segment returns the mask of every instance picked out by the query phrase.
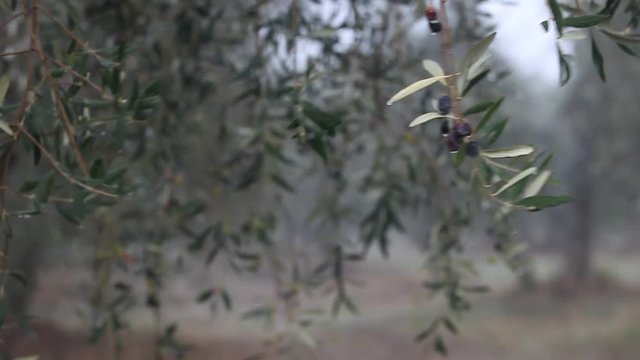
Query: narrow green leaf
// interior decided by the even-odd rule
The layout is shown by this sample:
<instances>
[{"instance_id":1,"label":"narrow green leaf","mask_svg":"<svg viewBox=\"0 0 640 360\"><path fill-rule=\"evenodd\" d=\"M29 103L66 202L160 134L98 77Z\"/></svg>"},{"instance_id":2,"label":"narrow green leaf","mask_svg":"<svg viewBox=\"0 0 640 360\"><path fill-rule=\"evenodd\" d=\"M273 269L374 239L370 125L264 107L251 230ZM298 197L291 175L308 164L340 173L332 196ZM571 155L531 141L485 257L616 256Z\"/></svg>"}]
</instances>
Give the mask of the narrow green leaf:
<instances>
[{"instance_id":1,"label":"narrow green leaf","mask_svg":"<svg viewBox=\"0 0 640 360\"><path fill-rule=\"evenodd\" d=\"M464 161L466 157L466 153L467 143L463 143L455 154L453 159L455 165L461 165Z\"/></svg>"},{"instance_id":2,"label":"narrow green leaf","mask_svg":"<svg viewBox=\"0 0 640 360\"><path fill-rule=\"evenodd\" d=\"M435 340L434 341L434 349L441 355L445 357L447 357L448 353L448 351L444 341L441 336L436 336Z\"/></svg>"},{"instance_id":3,"label":"narrow green leaf","mask_svg":"<svg viewBox=\"0 0 640 360\"><path fill-rule=\"evenodd\" d=\"M415 340L417 342L421 342L428 338L429 337L436 331L439 323L434 321L425 329L418 334L416 335Z\"/></svg>"},{"instance_id":4,"label":"narrow green leaf","mask_svg":"<svg viewBox=\"0 0 640 360\"><path fill-rule=\"evenodd\" d=\"M640 34L629 34L621 32L617 32L603 27L597 27L601 32L612 39L618 43L630 44L632 45L640 43Z\"/></svg>"},{"instance_id":5,"label":"narrow green leaf","mask_svg":"<svg viewBox=\"0 0 640 360\"><path fill-rule=\"evenodd\" d=\"M3 105L10 83L10 77L8 74L4 74L0 79L0 105Z\"/></svg>"},{"instance_id":6,"label":"narrow green leaf","mask_svg":"<svg viewBox=\"0 0 640 360\"><path fill-rule=\"evenodd\" d=\"M540 23L540 24L543 28L545 32L548 32L549 30L549 22L550 21L546 20Z\"/></svg>"},{"instance_id":7,"label":"narrow green leaf","mask_svg":"<svg viewBox=\"0 0 640 360\"><path fill-rule=\"evenodd\" d=\"M531 154L535 150L532 146L519 145L508 147L486 150L481 152L482 155L489 158L507 158L523 156Z\"/></svg>"},{"instance_id":8,"label":"narrow green leaf","mask_svg":"<svg viewBox=\"0 0 640 360\"><path fill-rule=\"evenodd\" d=\"M12 130L10 126L7 122L2 119L0 119L0 129L10 136L14 136L14 132Z\"/></svg>"},{"instance_id":9,"label":"narrow green leaf","mask_svg":"<svg viewBox=\"0 0 640 360\"><path fill-rule=\"evenodd\" d=\"M628 46L624 44L620 43L616 43L619 48L624 52L629 55L638 58L640 58L640 56Z\"/></svg>"},{"instance_id":10,"label":"narrow green leaf","mask_svg":"<svg viewBox=\"0 0 640 360\"><path fill-rule=\"evenodd\" d=\"M465 111L464 111L463 115L466 116L484 112L491 108L494 104L494 102L484 102L482 103L476 104L471 107Z\"/></svg>"},{"instance_id":11,"label":"narrow green leaf","mask_svg":"<svg viewBox=\"0 0 640 360\"><path fill-rule=\"evenodd\" d=\"M54 174L51 170L44 178L40 183L35 191L35 197L37 201L43 204L47 202L53 187L54 179Z\"/></svg>"},{"instance_id":12,"label":"narrow green leaf","mask_svg":"<svg viewBox=\"0 0 640 360\"><path fill-rule=\"evenodd\" d=\"M414 93L431 85L453 75L447 75L445 76L436 76L431 78L425 79L415 82L408 86L403 89L394 95L387 103L388 106L399 100Z\"/></svg>"},{"instance_id":13,"label":"narrow green leaf","mask_svg":"<svg viewBox=\"0 0 640 360\"><path fill-rule=\"evenodd\" d=\"M461 286L461 290L465 292L472 293L486 293L490 291L491 290L488 286L484 285L478 285L474 286Z\"/></svg>"},{"instance_id":14,"label":"narrow green leaf","mask_svg":"<svg viewBox=\"0 0 640 360\"><path fill-rule=\"evenodd\" d=\"M59 214L66 220L75 225L79 225L81 224L81 220L75 215L71 209L60 206L56 206L56 208Z\"/></svg>"},{"instance_id":15,"label":"narrow green leaf","mask_svg":"<svg viewBox=\"0 0 640 360\"><path fill-rule=\"evenodd\" d=\"M345 306L352 315L358 315L358 310L355 304L351 298L345 294L344 293L342 299Z\"/></svg>"},{"instance_id":16,"label":"narrow green leaf","mask_svg":"<svg viewBox=\"0 0 640 360\"><path fill-rule=\"evenodd\" d=\"M573 200L573 197L569 196L535 196L531 197L525 198L515 203L515 205L527 207L531 210L535 210L552 207L558 206Z\"/></svg>"},{"instance_id":17,"label":"narrow green leaf","mask_svg":"<svg viewBox=\"0 0 640 360\"><path fill-rule=\"evenodd\" d=\"M336 128L343 122L338 116L325 111L319 108L313 104L309 102L303 102L303 113L319 127L330 136L334 136L336 132Z\"/></svg>"},{"instance_id":18,"label":"narrow green leaf","mask_svg":"<svg viewBox=\"0 0 640 360\"><path fill-rule=\"evenodd\" d=\"M236 186L236 190L244 190L248 188L252 185L259 179L262 168L264 163L262 154L257 154L254 158L250 165L240 174L240 177Z\"/></svg>"},{"instance_id":19,"label":"narrow green leaf","mask_svg":"<svg viewBox=\"0 0 640 360\"><path fill-rule=\"evenodd\" d=\"M464 89L462 93L462 97L466 96L467 93L476 85L486 78L486 77L490 72L489 68L487 69L472 78L468 83Z\"/></svg>"},{"instance_id":20,"label":"narrow green leaf","mask_svg":"<svg viewBox=\"0 0 640 360\"><path fill-rule=\"evenodd\" d=\"M488 133L486 140L484 139L482 140L486 142L486 147L489 147L495 143L499 138L505 129L509 119L508 117L504 117L504 118L493 125Z\"/></svg>"},{"instance_id":21,"label":"narrow green leaf","mask_svg":"<svg viewBox=\"0 0 640 360\"><path fill-rule=\"evenodd\" d=\"M262 305L247 311L241 315L241 319L244 320L252 319L257 318L270 318L273 314L274 311L272 307L267 305Z\"/></svg>"},{"instance_id":22,"label":"narrow green leaf","mask_svg":"<svg viewBox=\"0 0 640 360\"><path fill-rule=\"evenodd\" d=\"M558 45L557 50L559 58L560 68L560 86L563 86L567 84L571 77L571 70L570 65L565 56L562 52L559 46Z\"/></svg>"},{"instance_id":23,"label":"narrow green leaf","mask_svg":"<svg viewBox=\"0 0 640 360\"><path fill-rule=\"evenodd\" d=\"M620 4L622 0L607 0L607 2L605 6L599 13L604 15L613 16L613 15Z\"/></svg>"},{"instance_id":24,"label":"narrow green leaf","mask_svg":"<svg viewBox=\"0 0 640 360\"><path fill-rule=\"evenodd\" d=\"M458 330L456 326L450 318L446 317L444 317L443 319L442 317L442 322L447 330L452 334L454 334L454 335L458 333Z\"/></svg>"},{"instance_id":25,"label":"narrow green leaf","mask_svg":"<svg viewBox=\"0 0 640 360\"><path fill-rule=\"evenodd\" d=\"M295 192L295 188L281 176L279 174L275 173L271 173L270 176L272 182L284 190L290 193L294 193Z\"/></svg>"},{"instance_id":26,"label":"narrow green leaf","mask_svg":"<svg viewBox=\"0 0 640 360\"><path fill-rule=\"evenodd\" d=\"M309 145L322 159L326 161L328 160L328 156L324 139L322 135L306 127L306 131L305 140Z\"/></svg>"},{"instance_id":27,"label":"narrow green leaf","mask_svg":"<svg viewBox=\"0 0 640 360\"><path fill-rule=\"evenodd\" d=\"M227 311L231 311L233 308L233 306L231 298L227 290L226 289L222 289L220 292L222 297L223 304L225 308Z\"/></svg>"},{"instance_id":28,"label":"narrow green leaf","mask_svg":"<svg viewBox=\"0 0 640 360\"><path fill-rule=\"evenodd\" d=\"M529 183L525 189L523 194L523 198L527 198L535 196L541 191L547 182L551 175L551 171L547 170L541 172L536 178Z\"/></svg>"},{"instance_id":29,"label":"narrow green leaf","mask_svg":"<svg viewBox=\"0 0 640 360\"><path fill-rule=\"evenodd\" d=\"M26 194L31 192L35 189L36 189L40 181L36 180L27 180L25 181L24 181L20 188L19 187L18 193L22 194Z\"/></svg>"},{"instance_id":30,"label":"narrow green leaf","mask_svg":"<svg viewBox=\"0 0 640 360\"><path fill-rule=\"evenodd\" d=\"M539 165L539 169L546 169L546 168L550 163L552 160L554 156L554 154L549 154L542 162L540 166Z\"/></svg>"},{"instance_id":31,"label":"narrow green leaf","mask_svg":"<svg viewBox=\"0 0 640 360\"><path fill-rule=\"evenodd\" d=\"M537 171L537 167L530 167L517 174L509 180L494 193L492 195L496 197L508 189L532 175Z\"/></svg>"},{"instance_id":32,"label":"narrow green leaf","mask_svg":"<svg viewBox=\"0 0 640 360\"><path fill-rule=\"evenodd\" d=\"M493 103L493 105L487 112L483 117L476 127L476 131L478 131L483 128L486 124L492 117L501 105L505 98L506 97L501 97L500 99Z\"/></svg>"},{"instance_id":33,"label":"narrow green leaf","mask_svg":"<svg viewBox=\"0 0 640 360\"><path fill-rule=\"evenodd\" d=\"M483 39L477 43L468 51L463 60L462 65L462 72L466 75L471 67L477 61L483 56L495 38L497 32L493 32Z\"/></svg>"},{"instance_id":34,"label":"narrow green leaf","mask_svg":"<svg viewBox=\"0 0 640 360\"><path fill-rule=\"evenodd\" d=\"M12 278L18 282L24 287L25 287L28 285L28 281L26 277L23 273L14 271L11 271L9 274Z\"/></svg>"},{"instance_id":35,"label":"narrow green leaf","mask_svg":"<svg viewBox=\"0 0 640 360\"><path fill-rule=\"evenodd\" d=\"M214 293L212 289L208 289L203 291L202 291L195 299L197 303L201 303L205 302L210 299L213 295L213 293Z\"/></svg>"},{"instance_id":36,"label":"narrow green leaf","mask_svg":"<svg viewBox=\"0 0 640 360\"><path fill-rule=\"evenodd\" d=\"M556 0L548 0L548 3L551 9L558 31L561 37L563 33L562 20L563 18L561 10Z\"/></svg>"},{"instance_id":37,"label":"narrow green leaf","mask_svg":"<svg viewBox=\"0 0 640 360\"><path fill-rule=\"evenodd\" d=\"M601 23L606 20L610 18L608 15L596 14L598 15L588 15L564 18L557 22L559 26L565 27L584 28L592 27Z\"/></svg>"},{"instance_id":38,"label":"narrow green leaf","mask_svg":"<svg viewBox=\"0 0 640 360\"><path fill-rule=\"evenodd\" d=\"M592 36L591 40L592 52L592 60L602 81L606 83L606 76L604 66L604 62L603 57L598 47L594 37Z\"/></svg>"},{"instance_id":39,"label":"narrow green leaf","mask_svg":"<svg viewBox=\"0 0 640 360\"><path fill-rule=\"evenodd\" d=\"M412 121L409 125L409 127L413 127L427 122L437 118L454 117L451 115L443 115L439 113L435 112L429 112L431 113L426 113L421 115Z\"/></svg>"}]
</instances>

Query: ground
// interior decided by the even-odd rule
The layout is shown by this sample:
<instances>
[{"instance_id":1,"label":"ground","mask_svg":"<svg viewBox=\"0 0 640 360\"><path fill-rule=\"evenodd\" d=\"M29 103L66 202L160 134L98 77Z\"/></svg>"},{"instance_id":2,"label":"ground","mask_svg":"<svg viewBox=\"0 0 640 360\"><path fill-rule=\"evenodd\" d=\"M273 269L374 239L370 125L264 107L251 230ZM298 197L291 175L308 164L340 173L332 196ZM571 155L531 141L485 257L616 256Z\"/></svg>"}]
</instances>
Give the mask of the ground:
<instances>
[{"instance_id":1,"label":"ground","mask_svg":"<svg viewBox=\"0 0 640 360\"><path fill-rule=\"evenodd\" d=\"M482 277L495 288L492 293L474 298L474 310L458 322L460 335L445 337L450 351L449 359L498 360L502 359L545 360L552 359L575 360L640 360L640 290L638 265L633 256L600 257L600 269L605 269L609 277L616 280L596 288L569 296L554 286L541 285L531 292L517 291L508 272L499 267L486 265L481 268ZM353 274L363 286L352 289L352 295L360 306L360 315L355 317L346 314L335 320L330 318L315 330L316 348L312 350L301 344L287 356L271 354L267 359L358 359L377 360L400 359L439 359L428 344L418 344L412 339L438 307L437 302L427 303L419 286L419 272L400 262L376 260ZM234 313L227 315L210 315L206 307L194 305L191 283L182 283L170 297L175 305L167 308L168 318L180 321L180 333L183 340L194 346L187 359L241 360L264 350L263 340L268 337L262 327L238 320L238 314L251 306L251 302L270 292L257 282L235 280L228 283L230 288L237 284L236 295L240 294L249 299L246 303L238 302ZM107 339L97 346L87 344L86 335L72 310L79 295L72 278L50 270L43 276L32 307L37 315L33 335L13 336L12 343L14 354L22 356L37 354L40 360L114 359L112 339ZM120 360L152 359L153 336L143 326L125 335L125 352ZM542 285L558 269L557 262L547 256L540 256L536 262ZM151 318L143 309L130 315L142 325ZM402 258L411 258L410 254L402 254Z\"/></svg>"}]
</instances>

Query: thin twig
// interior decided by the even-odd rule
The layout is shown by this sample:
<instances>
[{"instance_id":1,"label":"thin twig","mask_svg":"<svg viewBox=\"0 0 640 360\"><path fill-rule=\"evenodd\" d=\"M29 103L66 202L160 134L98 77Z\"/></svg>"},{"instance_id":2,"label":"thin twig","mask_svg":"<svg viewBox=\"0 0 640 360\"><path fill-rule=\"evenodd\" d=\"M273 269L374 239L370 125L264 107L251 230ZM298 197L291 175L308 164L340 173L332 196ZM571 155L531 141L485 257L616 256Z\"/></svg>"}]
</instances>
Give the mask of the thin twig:
<instances>
[{"instance_id":1,"label":"thin twig","mask_svg":"<svg viewBox=\"0 0 640 360\"><path fill-rule=\"evenodd\" d=\"M17 18L23 15L27 12L27 10L23 10L17 13L16 13L8 19L1 23L0 24L0 28L4 27Z\"/></svg>"},{"instance_id":2,"label":"thin twig","mask_svg":"<svg viewBox=\"0 0 640 360\"><path fill-rule=\"evenodd\" d=\"M26 50L21 50L3 53L0 53L0 57L13 56L31 53L34 50L32 49L24 49Z\"/></svg>"},{"instance_id":3,"label":"thin twig","mask_svg":"<svg viewBox=\"0 0 640 360\"><path fill-rule=\"evenodd\" d=\"M112 60L107 59L99 54L96 50L89 46L88 42L82 40L74 33L70 30L55 16L44 7L39 4L33 6L43 13L43 14L55 22L67 35L78 43L82 47L91 55L100 61L113 63Z\"/></svg>"},{"instance_id":4,"label":"thin twig","mask_svg":"<svg viewBox=\"0 0 640 360\"><path fill-rule=\"evenodd\" d=\"M36 37L35 45L35 49L39 55L41 64L44 70L45 76L51 89L51 95L56 106L71 146L73 150L80 169L82 173L85 177L89 177L89 169L85 160L81 153L75 138L75 129L69 118L65 108L58 94L57 89L56 82L51 73L48 63L48 57L39 40ZM36 24L32 36L34 36L39 32ZM38 5L33 5L37 9L42 9L42 7ZM37 16L37 11L34 11L33 17Z\"/></svg>"},{"instance_id":5,"label":"thin twig","mask_svg":"<svg viewBox=\"0 0 640 360\"><path fill-rule=\"evenodd\" d=\"M118 195L101 190L95 188L89 185L85 184L80 181L76 179L71 175L62 169L58 161L48 152L46 148L35 139L26 129L20 127L15 131L21 133L25 135L35 146L39 148L43 156L49 161L56 171L71 183L93 193L104 196L114 198L118 198Z\"/></svg>"},{"instance_id":6,"label":"thin twig","mask_svg":"<svg viewBox=\"0 0 640 360\"><path fill-rule=\"evenodd\" d=\"M72 68L57 60L45 53L43 54L47 59L52 61L56 65L63 69L75 77L81 80L86 83L99 93L104 93L104 89L90 80L88 76L84 76L79 73Z\"/></svg>"}]
</instances>

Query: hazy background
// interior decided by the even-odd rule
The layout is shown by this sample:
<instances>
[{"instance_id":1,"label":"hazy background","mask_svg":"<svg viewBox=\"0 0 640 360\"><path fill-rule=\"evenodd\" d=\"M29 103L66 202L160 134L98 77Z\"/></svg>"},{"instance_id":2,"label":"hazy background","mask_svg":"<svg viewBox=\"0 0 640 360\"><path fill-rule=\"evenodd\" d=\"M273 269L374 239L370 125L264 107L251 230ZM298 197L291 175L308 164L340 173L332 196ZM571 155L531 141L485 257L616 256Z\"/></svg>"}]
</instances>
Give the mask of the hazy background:
<instances>
[{"instance_id":1,"label":"hazy background","mask_svg":"<svg viewBox=\"0 0 640 360\"><path fill-rule=\"evenodd\" d=\"M560 42L565 52L574 54L574 77L568 85L559 88L555 35L543 31L540 22L550 17L544 1L523 0L510 2L488 1L479 8L492 13L498 35L492 49L492 64L509 72L507 77L484 86L477 97L508 95L502 112L512 115L501 144L526 143L554 153L555 191L574 195L577 200L567 205L538 213L517 214L512 235L530 245L532 283L525 286L506 266L493 260L491 238L480 228L468 228L462 236L470 258L478 263L478 278L492 288L491 292L473 298L473 311L459 321L460 335L447 337L451 359L640 359L640 238L640 161L637 156L640 151L640 106L637 81L640 77L640 61L623 53L609 41L599 41L606 60L607 83L601 83L591 63L589 40ZM394 234L388 260L373 252L369 260L348 270L355 284L351 294L360 307L359 316L328 317L314 330L318 343L313 355L303 350L286 355L294 359L437 359L430 346L413 342L422 322L443 306L438 301L428 302L420 285L424 275L421 237L429 231L423 220L415 216L406 222L412 231ZM92 280L88 273L87 244L81 240L92 236L59 225L59 219L46 217L17 236L27 240L21 267L35 275L23 304L37 321L34 333L14 336L13 345L18 355L41 354L41 359L111 359L109 341L98 346L87 345L82 313L87 311L86 300ZM179 321L181 338L194 345L191 359L244 359L260 350L266 330L257 323L240 319L242 313L272 297L272 284L261 275L238 275L220 263L210 268L197 264L172 273L162 292L166 322ZM282 196L287 225L280 229L300 243L327 233L349 235L356 231L354 226L337 229L305 225L317 195L324 192L327 184L314 175L309 177L302 171L293 175L299 187L295 194ZM411 15L413 10L410 5L397 11L406 15L393 26L406 30L406 37L399 41L404 55L418 59L438 56L437 37L429 36L423 19ZM134 327L125 351L127 359L147 359L143 350L154 344L149 334L154 318L140 303L127 315ZM202 283L222 282L234 298L234 310L226 314L193 301ZM230 214L242 213L260 199L248 194L219 206ZM301 41L298 67L302 67L321 51L317 41ZM194 159L191 167L184 167L183 176L199 179L207 159ZM341 17L331 11L345 4L325 1L317 5L318 17ZM177 259L185 253L182 239L165 243L169 259ZM389 110L389 117L402 125L412 119L409 111ZM338 46L348 49L354 42L353 32L341 31ZM403 68L404 79L418 79L424 75L419 66ZM309 299L311 306L330 306L330 298ZM385 100L399 88L393 84L381 87ZM121 275L139 286L143 281L128 273ZM371 7L386 7L393 1L372 1ZM199 144L211 141L203 136L192 141ZM453 8L453 25L460 20ZM461 54L468 43L455 48ZM283 354L269 358L287 358Z\"/></svg>"}]
</instances>

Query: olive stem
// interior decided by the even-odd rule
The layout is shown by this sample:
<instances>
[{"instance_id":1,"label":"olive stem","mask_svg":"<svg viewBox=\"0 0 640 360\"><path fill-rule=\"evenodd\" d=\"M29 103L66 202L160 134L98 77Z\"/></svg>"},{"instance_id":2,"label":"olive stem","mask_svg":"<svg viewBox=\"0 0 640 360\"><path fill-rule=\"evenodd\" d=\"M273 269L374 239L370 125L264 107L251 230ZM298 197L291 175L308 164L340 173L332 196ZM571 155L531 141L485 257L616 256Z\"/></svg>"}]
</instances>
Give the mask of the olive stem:
<instances>
[{"instance_id":1,"label":"olive stem","mask_svg":"<svg viewBox=\"0 0 640 360\"><path fill-rule=\"evenodd\" d=\"M442 26L442 41L441 45L444 58L444 63L445 71L449 74L456 74L456 68L452 50L453 44L452 35L446 8L446 4L447 0L440 0L440 19ZM449 95L452 101L452 109L455 123L463 122L462 108L460 100L461 100L457 87L457 76L451 76L446 79Z\"/></svg>"}]
</instances>

